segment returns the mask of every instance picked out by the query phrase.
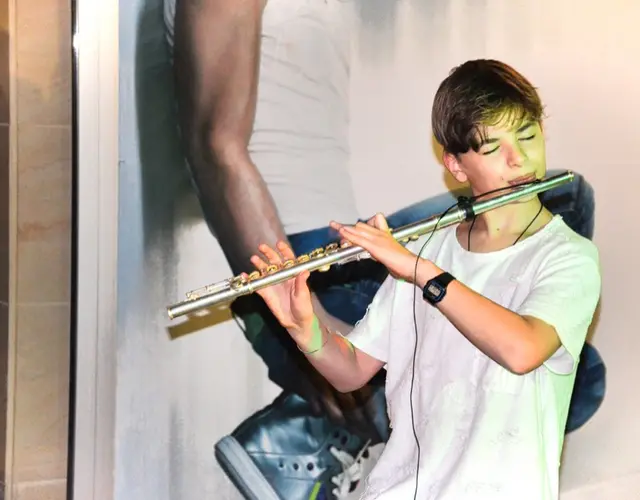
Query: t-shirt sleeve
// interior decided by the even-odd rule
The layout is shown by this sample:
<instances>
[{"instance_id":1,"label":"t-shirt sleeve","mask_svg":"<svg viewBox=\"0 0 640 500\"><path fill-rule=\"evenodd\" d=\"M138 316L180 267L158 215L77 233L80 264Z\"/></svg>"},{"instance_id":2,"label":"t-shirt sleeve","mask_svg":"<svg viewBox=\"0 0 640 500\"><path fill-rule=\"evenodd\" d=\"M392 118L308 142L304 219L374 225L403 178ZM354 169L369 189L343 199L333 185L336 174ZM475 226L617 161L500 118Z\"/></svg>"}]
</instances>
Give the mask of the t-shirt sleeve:
<instances>
[{"instance_id":1,"label":"t-shirt sleeve","mask_svg":"<svg viewBox=\"0 0 640 500\"><path fill-rule=\"evenodd\" d=\"M559 374L570 374L575 369L600 296L601 278L599 259L596 247L588 240L573 239L559 245L549 255L534 281L531 292L517 312L523 316L530 316L540 319L555 328L562 345L545 363L548 369Z\"/></svg>"},{"instance_id":2,"label":"t-shirt sleeve","mask_svg":"<svg viewBox=\"0 0 640 500\"><path fill-rule=\"evenodd\" d=\"M365 314L361 320L357 322L353 329L346 337L354 346L369 355L387 364L389 356L391 321L394 306L397 282L390 274L381 285L367 309Z\"/></svg>"}]
</instances>

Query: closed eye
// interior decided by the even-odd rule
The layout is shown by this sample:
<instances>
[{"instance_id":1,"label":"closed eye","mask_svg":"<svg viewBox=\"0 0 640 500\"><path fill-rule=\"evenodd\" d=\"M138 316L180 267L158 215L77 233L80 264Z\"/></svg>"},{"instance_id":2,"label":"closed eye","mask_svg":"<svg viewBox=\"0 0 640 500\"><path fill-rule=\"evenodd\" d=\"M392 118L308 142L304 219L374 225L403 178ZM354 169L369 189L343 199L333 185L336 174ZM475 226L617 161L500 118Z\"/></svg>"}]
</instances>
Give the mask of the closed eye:
<instances>
[{"instance_id":1,"label":"closed eye","mask_svg":"<svg viewBox=\"0 0 640 500\"><path fill-rule=\"evenodd\" d=\"M536 134L534 134L528 137L520 138L521 141L526 141L534 139L536 136Z\"/></svg>"},{"instance_id":2,"label":"closed eye","mask_svg":"<svg viewBox=\"0 0 640 500\"><path fill-rule=\"evenodd\" d=\"M499 146L491 150L483 152L482 154L484 155L488 155L491 154L499 149Z\"/></svg>"}]
</instances>

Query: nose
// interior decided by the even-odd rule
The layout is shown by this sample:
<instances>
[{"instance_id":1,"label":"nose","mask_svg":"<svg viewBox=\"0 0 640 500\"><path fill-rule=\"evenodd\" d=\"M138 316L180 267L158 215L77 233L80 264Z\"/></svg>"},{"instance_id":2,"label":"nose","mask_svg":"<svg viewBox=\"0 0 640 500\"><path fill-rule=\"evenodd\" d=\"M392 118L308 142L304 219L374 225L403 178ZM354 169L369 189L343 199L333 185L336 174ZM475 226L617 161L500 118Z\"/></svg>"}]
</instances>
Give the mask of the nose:
<instances>
[{"instance_id":1,"label":"nose","mask_svg":"<svg viewBox=\"0 0 640 500\"><path fill-rule=\"evenodd\" d=\"M522 167L526 158L526 155L519 143L508 145L507 150L507 161L509 166L515 168Z\"/></svg>"}]
</instances>

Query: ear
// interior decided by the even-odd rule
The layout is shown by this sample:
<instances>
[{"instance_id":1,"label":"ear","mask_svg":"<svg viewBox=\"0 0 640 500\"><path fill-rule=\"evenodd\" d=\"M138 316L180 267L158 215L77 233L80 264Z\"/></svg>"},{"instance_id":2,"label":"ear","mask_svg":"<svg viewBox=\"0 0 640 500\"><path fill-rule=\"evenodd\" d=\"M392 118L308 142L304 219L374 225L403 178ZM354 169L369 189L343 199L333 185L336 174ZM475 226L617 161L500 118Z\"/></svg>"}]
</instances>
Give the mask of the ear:
<instances>
[{"instance_id":1,"label":"ear","mask_svg":"<svg viewBox=\"0 0 640 500\"><path fill-rule=\"evenodd\" d=\"M459 160L456 155L445 151L443 154L443 163L444 165L458 182L463 183L467 182L467 177L462 168Z\"/></svg>"}]
</instances>

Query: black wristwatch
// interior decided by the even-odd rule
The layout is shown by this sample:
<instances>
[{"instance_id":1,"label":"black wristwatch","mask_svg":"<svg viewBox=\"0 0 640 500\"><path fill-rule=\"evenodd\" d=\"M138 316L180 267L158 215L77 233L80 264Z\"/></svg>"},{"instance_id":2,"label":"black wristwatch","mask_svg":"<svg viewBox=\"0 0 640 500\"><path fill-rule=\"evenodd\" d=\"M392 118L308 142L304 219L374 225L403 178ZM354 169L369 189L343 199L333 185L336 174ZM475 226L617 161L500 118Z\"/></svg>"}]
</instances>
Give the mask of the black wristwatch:
<instances>
[{"instance_id":1,"label":"black wristwatch","mask_svg":"<svg viewBox=\"0 0 640 500\"><path fill-rule=\"evenodd\" d=\"M423 298L432 305L435 305L445 297L448 284L455 279L449 272L444 272L428 281L423 289Z\"/></svg>"}]
</instances>

